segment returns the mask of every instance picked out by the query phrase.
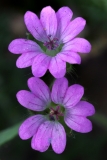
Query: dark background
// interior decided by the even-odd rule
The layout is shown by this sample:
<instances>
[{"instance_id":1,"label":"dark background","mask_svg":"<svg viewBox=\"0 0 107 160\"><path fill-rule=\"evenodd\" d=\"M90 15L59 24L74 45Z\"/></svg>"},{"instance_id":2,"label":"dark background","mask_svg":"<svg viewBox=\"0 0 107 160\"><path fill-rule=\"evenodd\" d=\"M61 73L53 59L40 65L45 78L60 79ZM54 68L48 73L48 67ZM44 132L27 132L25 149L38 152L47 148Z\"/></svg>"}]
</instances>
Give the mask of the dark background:
<instances>
[{"instance_id":1,"label":"dark background","mask_svg":"<svg viewBox=\"0 0 107 160\"><path fill-rule=\"evenodd\" d=\"M34 12L39 15L42 8L50 4L56 12L60 7L65 6L69 6L72 10L74 14L74 18L80 16L86 19L87 23L85 30L81 33L81 37L88 39L92 45L92 49L90 53L86 55L81 54L82 60L82 65L74 65L74 70L66 75L70 83L79 83L85 87L85 98L91 103L95 106L96 111L96 115L90 118L93 124L93 128L92 132L85 134L77 133L72 131L72 134L68 134L67 141L67 146L64 152L60 156L54 153L50 147L45 153L41 153L32 149L30 145L30 140L24 141L20 139L18 135L9 141L4 143L0 146L0 160L42 160L40 159L47 160L107 160L107 95L107 0L47 0L43 1L31 0L22 0L15 1L9 0L10 1L3 0L5 1L0 1L0 133L4 130L26 119L29 115L26 109L19 104L16 99L16 93L20 90L24 89L28 89L26 83L28 78L32 76L30 67L25 69L20 69L16 68L16 60L19 55L15 55L11 54L8 50L8 45L13 39L17 38L26 37L26 28L24 24L23 17L26 11L30 10Z\"/></svg>"}]
</instances>

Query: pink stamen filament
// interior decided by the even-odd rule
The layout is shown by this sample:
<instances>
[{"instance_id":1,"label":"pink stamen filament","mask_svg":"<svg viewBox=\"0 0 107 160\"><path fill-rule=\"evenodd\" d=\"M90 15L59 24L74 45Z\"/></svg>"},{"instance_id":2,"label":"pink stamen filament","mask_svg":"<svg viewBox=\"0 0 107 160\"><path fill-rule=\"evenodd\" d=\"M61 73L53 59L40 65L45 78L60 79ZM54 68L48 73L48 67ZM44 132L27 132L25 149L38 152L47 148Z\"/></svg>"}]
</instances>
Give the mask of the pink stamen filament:
<instances>
[{"instance_id":1,"label":"pink stamen filament","mask_svg":"<svg viewBox=\"0 0 107 160\"><path fill-rule=\"evenodd\" d=\"M59 46L58 42L58 38L53 38L52 40L51 36L52 35L48 36L49 41L47 41L44 43L44 47L45 46L50 50L54 50Z\"/></svg>"},{"instance_id":2,"label":"pink stamen filament","mask_svg":"<svg viewBox=\"0 0 107 160\"><path fill-rule=\"evenodd\" d=\"M64 116L62 112L61 110L60 112L60 106L57 106L56 109L51 108L50 113L51 116L56 116L56 119L59 120L59 116Z\"/></svg>"}]
</instances>

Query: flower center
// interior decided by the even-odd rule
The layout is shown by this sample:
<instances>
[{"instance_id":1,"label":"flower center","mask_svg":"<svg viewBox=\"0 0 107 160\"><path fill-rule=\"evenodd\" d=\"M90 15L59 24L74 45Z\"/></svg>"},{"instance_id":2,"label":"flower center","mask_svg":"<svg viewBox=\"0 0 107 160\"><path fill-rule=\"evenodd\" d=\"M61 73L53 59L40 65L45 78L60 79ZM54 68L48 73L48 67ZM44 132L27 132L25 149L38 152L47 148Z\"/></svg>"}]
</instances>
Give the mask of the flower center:
<instances>
[{"instance_id":1,"label":"flower center","mask_svg":"<svg viewBox=\"0 0 107 160\"><path fill-rule=\"evenodd\" d=\"M48 50L56 50L59 46L58 38L52 38L52 36L50 34L48 37L48 41L45 42L44 45Z\"/></svg>"},{"instance_id":2,"label":"flower center","mask_svg":"<svg viewBox=\"0 0 107 160\"><path fill-rule=\"evenodd\" d=\"M61 110L60 111L60 106L57 106L56 109L52 108L50 110L49 116L50 120L54 121L56 120L54 119L59 120L59 117L62 116L63 116L63 114Z\"/></svg>"}]
</instances>

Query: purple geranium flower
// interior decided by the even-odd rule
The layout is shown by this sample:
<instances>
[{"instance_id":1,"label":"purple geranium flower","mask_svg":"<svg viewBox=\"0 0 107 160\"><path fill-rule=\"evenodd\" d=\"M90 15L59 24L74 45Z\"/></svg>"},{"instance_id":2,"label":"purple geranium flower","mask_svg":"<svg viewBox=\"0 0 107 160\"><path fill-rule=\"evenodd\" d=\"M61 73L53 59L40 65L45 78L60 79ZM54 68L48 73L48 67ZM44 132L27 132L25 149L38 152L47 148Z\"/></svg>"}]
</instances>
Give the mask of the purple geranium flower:
<instances>
[{"instance_id":1,"label":"purple geranium flower","mask_svg":"<svg viewBox=\"0 0 107 160\"><path fill-rule=\"evenodd\" d=\"M90 116L94 114L95 112L93 105L85 101L80 101L84 93L84 89L81 85L75 84L69 87L68 86L68 82L66 78L61 78L54 81L51 93L49 88L41 79L34 77L33 77L28 80L28 84L29 88L31 91L22 90L17 93L17 98L20 104L25 107L31 110L36 111L46 111L45 115L41 115L40 112L38 115L34 115L25 120L22 124L19 129L19 134L20 138L24 140L33 137L31 143L32 148L41 152L43 152L47 150L51 144L54 151L58 154L62 153L64 151L66 144L66 134L64 128L60 122L60 117L64 117L65 124L73 130L83 133L90 132L92 129L92 124L90 120L85 117Z\"/></svg>"},{"instance_id":2,"label":"purple geranium flower","mask_svg":"<svg viewBox=\"0 0 107 160\"><path fill-rule=\"evenodd\" d=\"M63 7L59 9L55 14L55 11L49 6L44 8L43 8L40 14L40 20L34 12L27 11L24 16L24 21L26 26L28 30L33 36L36 40L34 41L26 39L16 39L11 42L9 46L9 51L15 54L22 54L18 59L16 63L17 67L19 68L23 68L27 67L32 66L32 72L34 76L39 77L43 76L49 68L50 73L56 78L61 78L65 75L66 71L66 62L70 63L71 64L79 64L81 63L81 59L78 53L76 52L85 53L89 53L91 49L91 45L90 44L86 39L82 38L74 38L84 29L86 22L83 18L79 17L78 17L71 21L72 16L73 14L69 7ZM40 41L41 43L40 47L36 42L38 41L40 45Z\"/></svg>"}]
</instances>

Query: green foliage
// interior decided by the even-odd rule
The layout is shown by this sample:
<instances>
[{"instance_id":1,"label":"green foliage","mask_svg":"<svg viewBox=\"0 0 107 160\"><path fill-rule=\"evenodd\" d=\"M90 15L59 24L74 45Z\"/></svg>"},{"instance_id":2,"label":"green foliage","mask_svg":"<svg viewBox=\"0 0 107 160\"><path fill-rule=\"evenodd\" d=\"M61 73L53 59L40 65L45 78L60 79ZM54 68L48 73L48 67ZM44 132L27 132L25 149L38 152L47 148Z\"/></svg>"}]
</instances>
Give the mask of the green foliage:
<instances>
[{"instance_id":1,"label":"green foliage","mask_svg":"<svg viewBox=\"0 0 107 160\"><path fill-rule=\"evenodd\" d=\"M96 124L102 127L107 131L107 117L99 113L96 113L95 115L91 117L92 120L96 123L98 123Z\"/></svg>"},{"instance_id":2,"label":"green foliage","mask_svg":"<svg viewBox=\"0 0 107 160\"><path fill-rule=\"evenodd\" d=\"M18 129L21 123L19 123L15 125L0 132L0 146L12 139L18 134Z\"/></svg>"}]
</instances>

